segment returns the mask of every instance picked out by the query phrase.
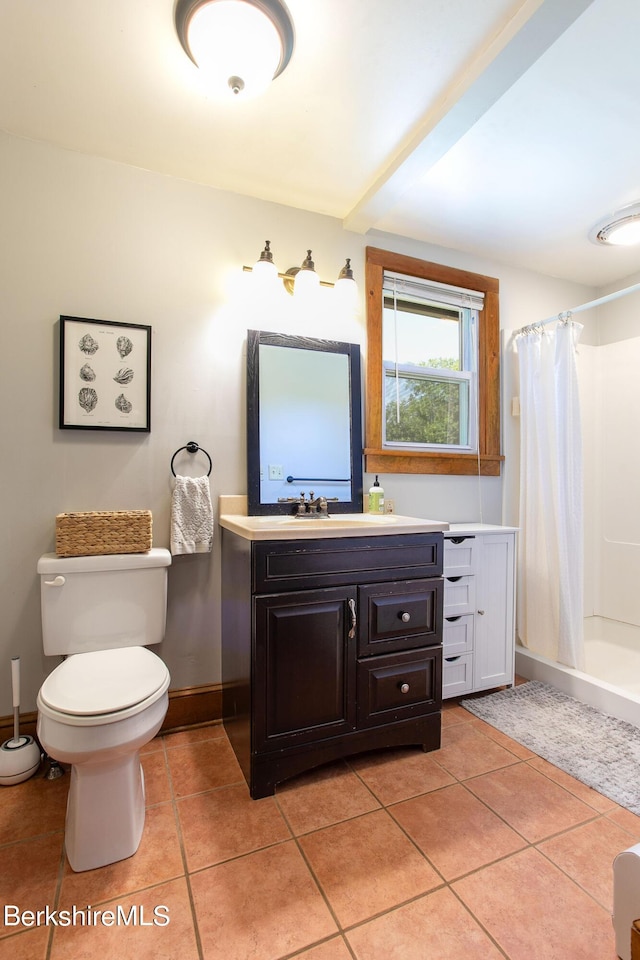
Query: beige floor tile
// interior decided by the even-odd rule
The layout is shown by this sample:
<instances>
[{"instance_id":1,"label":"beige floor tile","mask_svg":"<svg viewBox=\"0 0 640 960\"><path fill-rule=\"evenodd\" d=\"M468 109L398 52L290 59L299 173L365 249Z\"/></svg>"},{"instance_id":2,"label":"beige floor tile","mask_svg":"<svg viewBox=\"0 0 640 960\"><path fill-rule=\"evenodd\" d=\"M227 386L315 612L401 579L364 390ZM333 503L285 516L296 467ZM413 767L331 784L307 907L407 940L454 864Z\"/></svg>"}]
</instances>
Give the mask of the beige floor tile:
<instances>
[{"instance_id":1,"label":"beige floor tile","mask_svg":"<svg viewBox=\"0 0 640 960\"><path fill-rule=\"evenodd\" d=\"M441 884L442 880L411 843L386 811L380 810L321 830L301 838L300 844L342 927L353 925L428 891Z\"/></svg>"},{"instance_id":2,"label":"beige floor tile","mask_svg":"<svg viewBox=\"0 0 640 960\"><path fill-rule=\"evenodd\" d=\"M276 799L293 832L296 836L378 809L380 804L356 775L343 762L319 768L279 785L276 792Z\"/></svg>"},{"instance_id":3,"label":"beige floor tile","mask_svg":"<svg viewBox=\"0 0 640 960\"><path fill-rule=\"evenodd\" d=\"M611 810L606 811L606 816L629 833L634 839L629 845L629 847L640 840L640 817L628 810L617 805Z\"/></svg>"},{"instance_id":4,"label":"beige floor tile","mask_svg":"<svg viewBox=\"0 0 640 960\"><path fill-rule=\"evenodd\" d=\"M387 751L374 752L351 759L348 763L356 772L383 805L394 803L441 787L454 782L454 778L427 753L418 748L404 748Z\"/></svg>"},{"instance_id":5,"label":"beige floor tile","mask_svg":"<svg viewBox=\"0 0 640 960\"><path fill-rule=\"evenodd\" d=\"M389 811L446 879L451 880L522 848L525 844L522 838L493 813L460 783L443 789L393 806Z\"/></svg>"},{"instance_id":6,"label":"beige floor tile","mask_svg":"<svg viewBox=\"0 0 640 960\"><path fill-rule=\"evenodd\" d=\"M166 751L174 793L176 797L186 796L234 783L244 782L244 778L233 751L225 736L212 739L198 740L175 746L167 746Z\"/></svg>"},{"instance_id":7,"label":"beige floor tile","mask_svg":"<svg viewBox=\"0 0 640 960\"><path fill-rule=\"evenodd\" d=\"M606 812L615 808L616 803L557 767L540 757L535 757L528 762L533 767L563 787L598 812Z\"/></svg>"},{"instance_id":8,"label":"beige floor tile","mask_svg":"<svg viewBox=\"0 0 640 960\"><path fill-rule=\"evenodd\" d=\"M593 818L595 811L525 762L492 772L467 782L468 788L528 841L534 843Z\"/></svg>"},{"instance_id":9,"label":"beige floor tile","mask_svg":"<svg viewBox=\"0 0 640 960\"><path fill-rule=\"evenodd\" d=\"M141 755L141 762L144 776L145 794L145 802L148 806L172 800L171 784L169 778L169 772L164 750Z\"/></svg>"},{"instance_id":10,"label":"beige floor tile","mask_svg":"<svg viewBox=\"0 0 640 960\"><path fill-rule=\"evenodd\" d=\"M0 808L0 844L64 830L70 775L65 774L62 778L50 781L38 775L8 789L2 788Z\"/></svg>"},{"instance_id":11,"label":"beige floor tile","mask_svg":"<svg viewBox=\"0 0 640 960\"><path fill-rule=\"evenodd\" d=\"M165 746L168 748L215 739L227 739L225 730L222 723L212 723L210 724L182 731L165 734L163 738Z\"/></svg>"},{"instance_id":12,"label":"beige floor tile","mask_svg":"<svg viewBox=\"0 0 640 960\"><path fill-rule=\"evenodd\" d=\"M350 931L346 935L358 960L503 960L503 956L454 895L446 888L427 895Z\"/></svg>"},{"instance_id":13,"label":"beige floor tile","mask_svg":"<svg viewBox=\"0 0 640 960\"><path fill-rule=\"evenodd\" d=\"M133 896L124 897L103 905L100 909L106 912L105 920L110 920L109 911L113 912L115 922L120 907L120 917L127 921L105 926L98 917L95 925L59 927L54 931L50 960L146 960L198 960L198 950L186 880L180 878L170 882L147 889Z\"/></svg>"},{"instance_id":14,"label":"beige floor tile","mask_svg":"<svg viewBox=\"0 0 640 960\"><path fill-rule=\"evenodd\" d=\"M352 956L342 937L335 937L324 943L304 951L296 956L296 960L352 960Z\"/></svg>"},{"instance_id":15,"label":"beige floor tile","mask_svg":"<svg viewBox=\"0 0 640 960\"><path fill-rule=\"evenodd\" d=\"M529 848L452 884L454 890L511 960L613 960L615 953L611 915L537 851Z\"/></svg>"},{"instance_id":16,"label":"beige floor tile","mask_svg":"<svg viewBox=\"0 0 640 960\"><path fill-rule=\"evenodd\" d=\"M188 867L191 872L291 838L291 834L275 802L274 798L270 797L255 801L251 800L246 784L238 784L179 800L177 806Z\"/></svg>"},{"instance_id":17,"label":"beige floor tile","mask_svg":"<svg viewBox=\"0 0 640 960\"><path fill-rule=\"evenodd\" d=\"M462 780L518 762L518 758L491 739L478 731L470 722L443 728L441 749L433 753L433 758L455 777Z\"/></svg>"},{"instance_id":18,"label":"beige floor tile","mask_svg":"<svg viewBox=\"0 0 640 960\"><path fill-rule=\"evenodd\" d=\"M68 908L74 904L99 904L117 897L127 895L150 885L160 883L182 875L184 871L173 804L164 804L147 809L143 835L139 848L133 856L115 863L93 870L74 873L66 862L60 897L60 907Z\"/></svg>"},{"instance_id":19,"label":"beige floor tile","mask_svg":"<svg viewBox=\"0 0 640 960\"><path fill-rule=\"evenodd\" d=\"M274 960L336 934L337 927L295 843L291 841L207 869L192 876L191 883L197 919L205 960Z\"/></svg>"},{"instance_id":20,"label":"beige floor tile","mask_svg":"<svg viewBox=\"0 0 640 960\"><path fill-rule=\"evenodd\" d=\"M63 836L61 832L4 846L0 850L0 902L3 907L0 917L0 936L17 932L11 921L4 925L4 909L6 905L16 906L21 911L26 909L36 911L55 906L55 897L62 856ZM7 915L7 920L12 921L13 913Z\"/></svg>"},{"instance_id":21,"label":"beige floor tile","mask_svg":"<svg viewBox=\"0 0 640 960\"><path fill-rule=\"evenodd\" d=\"M441 714L442 726L447 726L459 723L468 722L472 719L472 715L463 707L459 703L451 701L444 701Z\"/></svg>"},{"instance_id":22,"label":"beige floor tile","mask_svg":"<svg viewBox=\"0 0 640 960\"><path fill-rule=\"evenodd\" d=\"M510 752L520 759L528 759L535 758L536 754L504 733L483 720L474 716L471 718L471 725L480 732L502 746Z\"/></svg>"},{"instance_id":23,"label":"beige floor tile","mask_svg":"<svg viewBox=\"0 0 640 960\"><path fill-rule=\"evenodd\" d=\"M612 911L613 905L613 862L616 856L629 846L629 836L627 832L604 817L593 822L582 825L538 845L538 849L574 880L607 910Z\"/></svg>"},{"instance_id":24,"label":"beige floor tile","mask_svg":"<svg viewBox=\"0 0 640 960\"><path fill-rule=\"evenodd\" d=\"M48 948L50 929L42 927L26 930L14 936L9 936L0 940L0 960L45 960Z\"/></svg>"}]
</instances>

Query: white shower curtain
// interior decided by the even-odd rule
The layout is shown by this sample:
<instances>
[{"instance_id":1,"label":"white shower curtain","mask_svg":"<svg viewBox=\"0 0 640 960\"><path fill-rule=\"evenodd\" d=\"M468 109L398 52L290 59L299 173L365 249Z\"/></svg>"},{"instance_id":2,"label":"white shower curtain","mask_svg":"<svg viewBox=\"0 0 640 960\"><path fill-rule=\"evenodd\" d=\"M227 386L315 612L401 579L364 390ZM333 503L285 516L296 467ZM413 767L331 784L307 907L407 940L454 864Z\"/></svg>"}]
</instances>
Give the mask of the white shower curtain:
<instances>
[{"instance_id":1,"label":"white shower curtain","mask_svg":"<svg viewBox=\"0 0 640 960\"><path fill-rule=\"evenodd\" d=\"M584 666L583 623L583 476L580 413L575 352L582 325L569 320L557 322L554 330L544 327L527 328L516 338L520 375L521 458L520 495L520 548L518 614L518 634L522 644L541 655L579 669Z\"/></svg>"}]
</instances>

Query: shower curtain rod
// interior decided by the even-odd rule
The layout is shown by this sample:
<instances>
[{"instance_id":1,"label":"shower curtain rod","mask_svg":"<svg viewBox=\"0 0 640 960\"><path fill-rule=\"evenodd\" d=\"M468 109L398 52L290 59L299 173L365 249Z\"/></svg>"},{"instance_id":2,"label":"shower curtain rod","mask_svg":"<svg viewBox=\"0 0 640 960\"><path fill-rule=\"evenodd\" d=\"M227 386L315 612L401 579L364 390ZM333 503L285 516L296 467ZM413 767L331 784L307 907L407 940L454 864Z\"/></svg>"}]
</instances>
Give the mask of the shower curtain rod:
<instances>
[{"instance_id":1,"label":"shower curtain rod","mask_svg":"<svg viewBox=\"0 0 640 960\"><path fill-rule=\"evenodd\" d=\"M514 331L514 337L529 327L536 327L541 326L571 317L574 313L578 313L617 299L640 290L640 282L633 285L592 301L587 302L533 324L526 325L518 330Z\"/></svg>"}]
</instances>

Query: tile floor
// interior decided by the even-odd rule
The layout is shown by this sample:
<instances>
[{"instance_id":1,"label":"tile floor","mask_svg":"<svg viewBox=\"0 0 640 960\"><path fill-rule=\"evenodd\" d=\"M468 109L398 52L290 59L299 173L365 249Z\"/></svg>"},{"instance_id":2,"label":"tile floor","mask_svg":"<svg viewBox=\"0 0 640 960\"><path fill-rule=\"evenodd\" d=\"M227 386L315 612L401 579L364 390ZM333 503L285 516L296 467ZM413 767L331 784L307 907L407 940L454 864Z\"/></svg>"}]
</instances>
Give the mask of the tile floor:
<instances>
[{"instance_id":1,"label":"tile floor","mask_svg":"<svg viewBox=\"0 0 640 960\"><path fill-rule=\"evenodd\" d=\"M280 787L275 797L252 802L221 725L156 738L143 753L148 805L143 841L134 858L97 870L74 875L66 863L63 851L63 828L68 776L54 782L36 778L0 792L0 960L148 960L275 960L292 957L317 960L613 960L615 954L611 922L613 856L640 840L640 820L475 718L456 703L447 702L443 712L443 746L435 753L406 749L361 756L304 775ZM17 927L5 903L26 910L121 910L121 916L139 924Z\"/></svg>"}]
</instances>

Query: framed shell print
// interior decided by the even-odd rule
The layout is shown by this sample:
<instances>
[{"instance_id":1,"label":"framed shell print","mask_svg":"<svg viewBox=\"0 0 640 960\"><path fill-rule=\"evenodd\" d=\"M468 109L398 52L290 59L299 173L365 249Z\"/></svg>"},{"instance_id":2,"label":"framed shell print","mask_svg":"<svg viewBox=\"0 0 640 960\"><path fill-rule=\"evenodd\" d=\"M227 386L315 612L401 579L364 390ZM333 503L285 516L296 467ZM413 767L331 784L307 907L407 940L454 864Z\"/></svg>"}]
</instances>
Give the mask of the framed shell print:
<instances>
[{"instance_id":1,"label":"framed shell print","mask_svg":"<svg viewBox=\"0 0 640 960\"><path fill-rule=\"evenodd\" d=\"M59 428L64 429L123 430L150 432L151 340L151 326L65 316L60 316L60 381Z\"/></svg>"}]
</instances>

